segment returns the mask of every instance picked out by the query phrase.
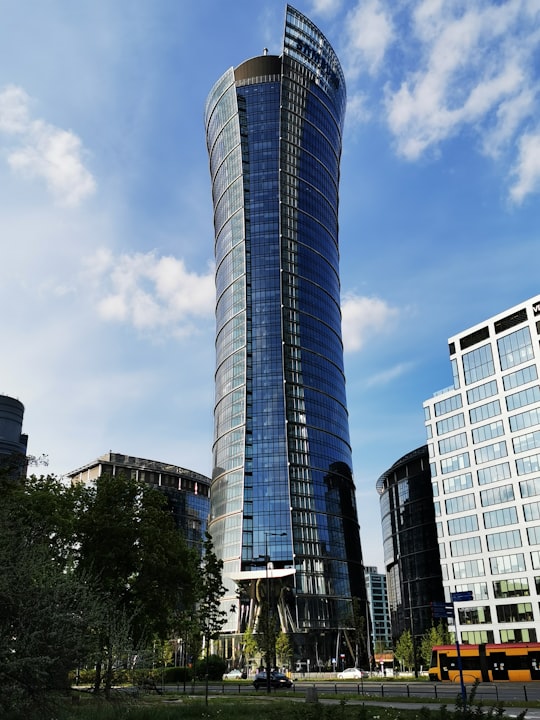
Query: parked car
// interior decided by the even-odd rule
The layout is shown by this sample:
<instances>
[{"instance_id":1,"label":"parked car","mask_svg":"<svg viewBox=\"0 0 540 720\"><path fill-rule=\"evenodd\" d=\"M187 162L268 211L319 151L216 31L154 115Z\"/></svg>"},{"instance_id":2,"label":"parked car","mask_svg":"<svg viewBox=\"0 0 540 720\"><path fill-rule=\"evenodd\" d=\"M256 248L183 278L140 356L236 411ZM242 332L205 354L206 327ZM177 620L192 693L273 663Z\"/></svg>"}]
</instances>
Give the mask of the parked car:
<instances>
[{"instance_id":1,"label":"parked car","mask_svg":"<svg viewBox=\"0 0 540 720\"><path fill-rule=\"evenodd\" d=\"M233 669L223 675L223 680L235 680L246 679L246 673L241 671L238 669Z\"/></svg>"},{"instance_id":2,"label":"parked car","mask_svg":"<svg viewBox=\"0 0 540 720\"><path fill-rule=\"evenodd\" d=\"M284 688L290 688L293 686L293 682L284 674L279 672L270 672L270 686L275 689ZM253 682L253 684L256 690L267 687L267 677L266 672L260 672L255 675Z\"/></svg>"},{"instance_id":3,"label":"parked car","mask_svg":"<svg viewBox=\"0 0 540 720\"><path fill-rule=\"evenodd\" d=\"M361 679L369 677L369 672L355 667L350 668L345 669L337 675L338 679Z\"/></svg>"}]
</instances>

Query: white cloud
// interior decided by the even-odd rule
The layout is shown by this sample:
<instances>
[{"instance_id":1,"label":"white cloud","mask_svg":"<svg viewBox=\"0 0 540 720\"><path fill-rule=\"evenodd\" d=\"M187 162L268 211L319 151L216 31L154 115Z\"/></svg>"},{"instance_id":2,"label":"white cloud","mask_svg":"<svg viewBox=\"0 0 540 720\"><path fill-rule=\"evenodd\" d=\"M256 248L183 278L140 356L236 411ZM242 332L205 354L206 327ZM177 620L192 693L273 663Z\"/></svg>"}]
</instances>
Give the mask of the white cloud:
<instances>
[{"instance_id":1,"label":"white cloud","mask_svg":"<svg viewBox=\"0 0 540 720\"><path fill-rule=\"evenodd\" d=\"M387 102L389 124L397 139L399 152L409 159L415 159L428 148L453 135L465 124L487 123L488 132L492 122L491 113L495 115L497 131L492 137L500 144L507 142L531 110L530 93L528 102L524 102L528 84L533 82L531 75L539 34L532 17L539 12L515 0L496 6L473 2L464 12L461 7L431 0L417 6L414 16L414 30L421 43L420 69L408 75L396 92L388 91ZM514 106L511 115L508 109L510 102ZM523 30L532 21L531 30Z\"/></svg>"},{"instance_id":2,"label":"white cloud","mask_svg":"<svg viewBox=\"0 0 540 720\"><path fill-rule=\"evenodd\" d=\"M76 206L86 197L94 193L95 187L94 179L84 166L81 157L82 145L80 139L71 132L60 130L36 120L27 134L27 143L21 148L9 154L8 161L11 168L31 177L42 178L59 204L66 206Z\"/></svg>"},{"instance_id":3,"label":"white cloud","mask_svg":"<svg viewBox=\"0 0 540 720\"><path fill-rule=\"evenodd\" d=\"M356 93L347 98L346 122L354 127L369 120L371 116L368 99L367 96L361 93Z\"/></svg>"},{"instance_id":4,"label":"white cloud","mask_svg":"<svg viewBox=\"0 0 540 720\"><path fill-rule=\"evenodd\" d=\"M414 363L399 363L399 364L375 374L368 378L366 382L366 387L378 387L387 385L408 372L414 367Z\"/></svg>"},{"instance_id":5,"label":"white cloud","mask_svg":"<svg viewBox=\"0 0 540 720\"><path fill-rule=\"evenodd\" d=\"M516 0L495 3L478 0L450 3L443 0L414 0L396 5L389 0L358 0L346 19L345 59L351 100L348 121L356 124L366 120L366 108L377 108L373 96L367 103L364 97L366 89L354 86L361 72L393 78L384 86L384 101L387 123L395 138L397 153L413 162L430 150L437 150L443 142L470 128L478 135L480 152L498 160L504 160L510 155L521 151L521 133L531 133L531 122L536 125L540 87L537 70L537 51L540 41L540 4L534 1ZM512 188L511 197L519 202L521 194L538 191L537 182L531 182L531 167L525 170L525 160L519 160L513 173L520 178L519 168L523 167L527 175ZM528 165L535 166L533 157Z\"/></svg>"},{"instance_id":6,"label":"white cloud","mask_svg":"<svg viewBox=\"0 0 540 720\"><path fill-rule=\"evenodd\" d=\"M187 271L183 260L172 257L158 257L154 252L115 256L108 251L98 250L95 255L86 260L86 276L93 279L94 291L96 295L99 315L107 321L125 323L144 331L166 330L169 335L186 336L197 332L200 323L213 318L215 298L214 269L210 268L207 274L200 274ZM342 321L345 351L356 351L362 348L366 338L388 330L390 323L398 316L398 310L390 306L381 299L347 294L342 300Z\"/></svg>"},{"instance_id":7,"label":"white cloud","mask_svg":"<svg viewBox=\"0 0 540 720\"><path fill-rule=\"evenodd\" d=\"M540 133L535 134L529 134L522 137L519 144L519 157L512 174L517 177L515 184L511 187L510 192L511 199L517 203L521 203L525 196L540 189Z\"/></svg>"},{"instance_id":8,"label":"white cloud","mask_svg":"<svg viewBox=\"0 0 540 720\"><path fill-rule=\"evenodd\" d=\"M369 0L365 2L360 2L347 16L345 25L346 29L346 43L345 56L350 76L355 78L364 70L370 73L375 73L382 63L386 52L392 41L394 34L391 18L380 0Z\"/></svg>"},{"instance_id":9,"label":"white cloud","mask_svg":"<svg viewBox=\"0 0 540 720\"><path fill-rule=\"evenodd\" d=\"M114 256L107 251L100 250L86 261L88 276L93 278L96 293L100 298L98 302L98 312L105 320L127 323L143 331L166 330L169 334L183 336L196 333L200 322L213 316L215 298L214 269L203 275L187 271L183 260L172 257L158 257L153 253Z\"/></svg>"},{"instance_id":10,"label":"white cloud","mask_svg":"<svg viewBox=\"0 0 540 720\"><path fill-rule=\"evenodd\" d=\"M390 306L379 298L363 297L352 294L348 294L343 298L341 306L342 312L342 331L345 351L351 352L361 350L367 338L376 334L387 331L391 322L398 316L398 310Z\"/></svg>"},{"instance_id":11,"label":"white cloud","mask_svg":"<svg viewBox=\"0 0 540 720\"><path fill-rule=\"evenodd\" d=\"M11 85L5 88L0 94L0 132L12 134L25 132L30 124L28 111L28 107L30 100L26 92L21 88Z\"/></svg>"},{"instance_id":12,"label":"white cloud","mask_svg":"<svg viewBox=\"0 0 540 720\"><path fill-rule=\"evenodd\" d=\"M0 132L14 140L7 153L7 161L11 169L28 177L34 177L42 179L58 204L62 206L77 206L84 199L94 193L96 186L93 176L86 168L83 161L84 152L80 138L70 131L60 129L40 119L32 119L29 112L30 98L22 88L11 85L6 87L0 94Z\"/></svg>"},{"instance_id":13,"label":"white cloud","mask_svg":"<svg viewBox=\"0 0 540 720\"><path fill-rule=\"evenodd\" d=\"M108 212L100 215L95 205L66 214L51 204L41 204L35 208L7 202L3 193L4 206L0 218L0 237L14 239L7 244L0 263L0 295L4 307L11 307L3 322L4 347L18 348L16 353L4 353L0 362L1 392L21 398L26 408L23 430L28 433L31 454L48 453L51 462L46 471L59 474L78 466L109 449L174 462L205 472L211 460L213 349L213 323L202 314L189 319L198 329L189 339L178 335L185 325L164 310L152 280L141 279L136 288L145 289L172 324L144 328L144 332L134 331L129 285L115 295L110 275L115 267L123 268L123 258L113 250L95 251L96 238L111 249L121 231ZM96 311L97 300L109 297L126 302L123 324L103 321ZM146 257L147 269L156 271L159 258ZM7 170L0 176L10 195L17 194L6 180ZM92 255L92 263L81 270L81 259ZM156 352L156 335L160 342Z\"/></svg>"},{"instance_id":14,"label":"white cloud","mask_svg":"<svg viewBox=\"0 0 540 720\"><path fill-rule=\"evenodd\" d=\"M326 15L332 15L336 13L342 5L341 0L312 0L312 12L317 14Z\"/></svg>"},{"instance_id":15,"label":"white cloud","mask_svg":"<svg viewBox=\"0 0 540 720\"><path fill-rule=\"evenodd\" d=\"M532 117L535 112L535 91L529 87L525 87L521 92L501 102L497 110L494 126L486 129L482 139L482 150L484 154L493 158L499 157L508 139L515 136L524 118Z\"/></svg>"}]
</instances>

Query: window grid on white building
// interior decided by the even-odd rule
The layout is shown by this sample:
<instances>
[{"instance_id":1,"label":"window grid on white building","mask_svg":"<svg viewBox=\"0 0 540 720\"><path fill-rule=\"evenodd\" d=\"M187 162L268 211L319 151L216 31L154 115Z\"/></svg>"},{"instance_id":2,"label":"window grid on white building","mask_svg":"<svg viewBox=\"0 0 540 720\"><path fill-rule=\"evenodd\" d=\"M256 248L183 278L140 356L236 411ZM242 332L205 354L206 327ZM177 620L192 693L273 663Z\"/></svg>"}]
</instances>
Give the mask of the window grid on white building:
<instances>
[{"instance_id":1,"label":"window grid on white building","mask_svg":"<svg viewBox=\"0 0 540 720\"><path fill-rule=\"evenodd\" d=\"M540 640L540 560L540 322L540 295L449 339L453 387L435 394L424 406L439 541L441 549L441 567L446 599L454 592L469 590L473 592L473 602L459 604L457 621L462 643L493 642L523 642Z\"/></svg>"}]
</instances>

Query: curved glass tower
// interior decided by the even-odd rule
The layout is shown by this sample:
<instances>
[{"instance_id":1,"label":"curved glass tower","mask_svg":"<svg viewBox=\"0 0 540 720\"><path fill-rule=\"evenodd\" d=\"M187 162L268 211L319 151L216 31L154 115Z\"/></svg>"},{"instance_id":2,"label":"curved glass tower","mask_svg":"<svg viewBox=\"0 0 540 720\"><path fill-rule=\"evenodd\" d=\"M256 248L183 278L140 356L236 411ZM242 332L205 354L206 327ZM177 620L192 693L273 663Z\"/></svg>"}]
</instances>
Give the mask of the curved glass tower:
<instances>
[{"instance_id":1,"label":"curved glass tower","mask_svg":"<svg viewBox=\"0 0 540 720\"><path fill-rule=\"evenodd\" d=\"M282 629L294 634L297 653L320 665L344 651L348 660L355 660L353 648L367 643L350 641L366 612L365 586L351 462L341 332L338 232L338 180L346 93L342 68L329 42L310 20L288 5L282 56L263 54L227 71L215 84L207 100L205 117L214 207L216 275L216 347L214 461L209 529L217 552L224 562L224 577L231 591L225 606L238 601L238 612L230 615L227 630L234 634L257 627L265 588L277 609Z\"/></svg>"},{"instance_id":2,"label":"curved glass tower","mask_svg":"<svg viewBox=\"0 0 540 720\"><path fill-rule=\"evenodd\" d=\"M392 633L394 642L407 630L411 633L415 655L423 635L433 624L432 602L444 602L444 596L430 468L428 446L422 446L403 456L378 478L376 489L379 494L383 535L384 555Z\"/></svg>"}]
</instances>

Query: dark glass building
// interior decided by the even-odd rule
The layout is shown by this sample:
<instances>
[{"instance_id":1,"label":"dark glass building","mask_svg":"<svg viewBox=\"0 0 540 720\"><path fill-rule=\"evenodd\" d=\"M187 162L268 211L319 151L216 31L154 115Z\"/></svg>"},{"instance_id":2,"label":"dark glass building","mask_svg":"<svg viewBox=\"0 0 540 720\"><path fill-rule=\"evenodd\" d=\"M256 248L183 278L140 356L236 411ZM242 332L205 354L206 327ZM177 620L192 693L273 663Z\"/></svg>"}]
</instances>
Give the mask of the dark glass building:
<instances>
[{"instance_id":1,"label":"dark glass building","mask_svg":"<svg viewBox=\"0 0 540 720\"><path fill-rule=\"evenodd\" d=\"M257 626L261 583L264 579L278 605L282 629L295 635L297 655L319 665L334 659L338 642L343 642L348 660L352 660L353 602L365 613L366 595L353 480L345 390L341 328L338 233L338 181L346 91L340 62L325 37L310 20L288 5L282 54L257 56L228 71L216 82L207 100L205 116L214 208L216 274L216 329L215 422L210 530L218 553L224 561L224 574L229 590L226 607L237 600L240 586L239 612L229 616L227 630L234 636Z\"/></svg>"},{"instance_id":2,"label":"dark glass building","mask_svg":"<svg viewBox=\"0 0 540 720\"><path fill-rule=\"evenodd\" d=\"M28 436L22 433L22 429L24 413L24 405L17 399L0 394L0 471L14 477L25 477L27 470L27 450Z\"/></svg>"},{"instance_id":3,"label":"dark glass building","mask_svg":"<svg viewBox=\"0 0 540 720\"><path fill-rule=\"evenodd\" d=\"M147 483L166 495L177 526L181 530L189 545L200 550L205 536L209 512L210 478L191 470L167 463L117 453L109 452L89 463L67 474L72 483L93 483L102 475L116 475L125 474Z\"/></svg>"},{"instance_id":4,"label":"dark glass building","mask_svg":"<svg viewBox=\"0 0 540 720\"><path fill-rule=\"evenodd\" d=\"M427 446L423 446L402 457L378 479L376 488L380 496L381 515L388 597L393 640L397 640L405 630L409 630L417 646L421 637L431 626L433 622L431 603L444 601L444 597L428 450Z\"/></svg>"}]
</instances>

